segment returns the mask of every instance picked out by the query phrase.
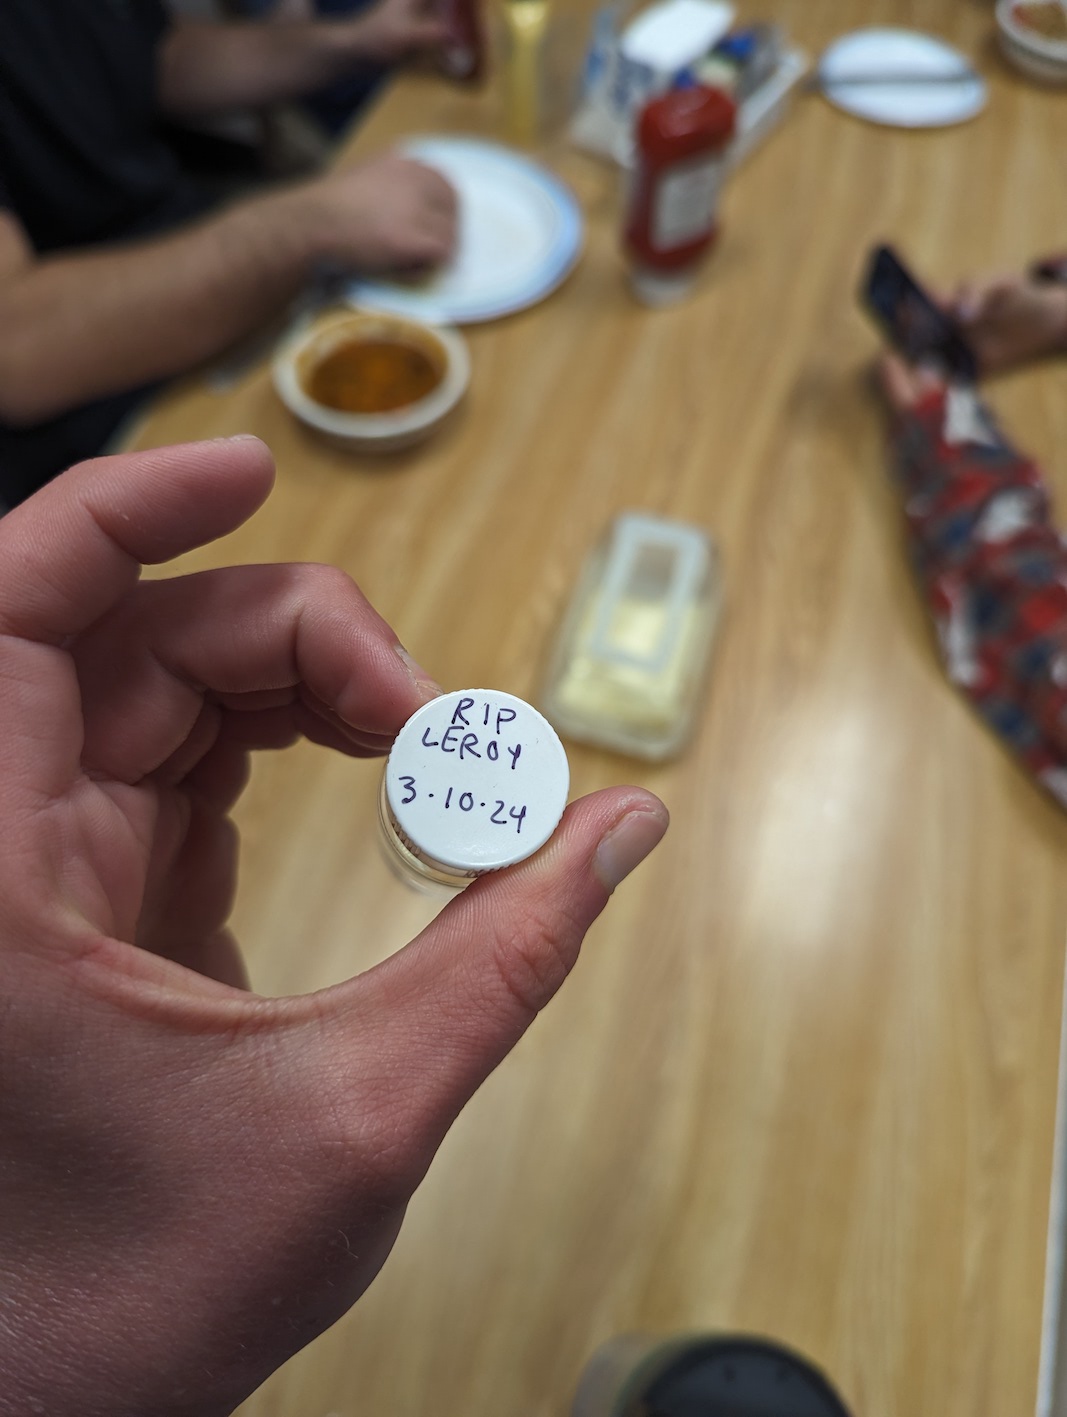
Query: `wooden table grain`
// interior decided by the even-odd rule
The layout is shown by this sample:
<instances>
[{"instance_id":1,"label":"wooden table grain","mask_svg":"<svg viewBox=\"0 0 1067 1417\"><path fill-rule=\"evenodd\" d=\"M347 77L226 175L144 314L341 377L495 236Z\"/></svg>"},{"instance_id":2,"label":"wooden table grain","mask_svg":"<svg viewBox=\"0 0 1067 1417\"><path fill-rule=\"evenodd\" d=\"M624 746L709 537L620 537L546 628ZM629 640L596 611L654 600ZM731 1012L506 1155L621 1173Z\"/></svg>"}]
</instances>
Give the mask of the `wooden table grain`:
<instances>
[{"instance_id":1,"label":"wooden table grain","mask_svg":"<svg viewBox=\"0 0 1067 1417\"><path fill-rule=\"evenodd\" d=\"M629 299L617 250L618 190L610 171L555 141L544 154L579 194L590 227L582 262L565 287L538 308L468 332L475 376L461 416L427 446L383 463L350 457L314 441L278 405L263 365L223 397L193 378L162 399L140 436L144 445L253 429L275 450L279 486L249 526L183 564L310 558L345 567L445 686L491 685L536 698L546 648L585 551L618 509L645 508L708 526L724 553L727 612L696 739L678 763L653 768L578 746L571 753L575 792L636 780L663 795L674 817L667 843L616 895L561 996L460 1118L422 1187L388 1267L353 1312L244 1404L241 1417L564 1417L581 1368L600 1341L624 1331L749 1330L794 1344L825 1368L861 1417L1028 1417L1035 1405L1067 902L1067 818L1029 782L945 682L904 562L896 501L886 479L881 419L865 373L876 343L853 298L865 252L875 238L895 239L933 283L1020 263L1067 240L1067 104L1009 73L992 48L992 4L964 0L768 0L752 13L779 20L810 53L858 23L918 24L960 45L990 79L988 111L961 128L915 133L869 127L808 94L727 188L722 242L694 298L672 311L644 311ZM392 879L376 848L376 767L301 747L260 762L239 812L245 854L235 922L259 990L308 991L362 969L400 946L436 907ZM360 152L415 131L500 132L499 92L472 96L414 77L398 83L359 135ZM998 382L992 399L1067 499L1067 413L1062 370L1048 365ZM583 6L558 2L557 35L574 44Z\"/></svg>"}]
</instances>

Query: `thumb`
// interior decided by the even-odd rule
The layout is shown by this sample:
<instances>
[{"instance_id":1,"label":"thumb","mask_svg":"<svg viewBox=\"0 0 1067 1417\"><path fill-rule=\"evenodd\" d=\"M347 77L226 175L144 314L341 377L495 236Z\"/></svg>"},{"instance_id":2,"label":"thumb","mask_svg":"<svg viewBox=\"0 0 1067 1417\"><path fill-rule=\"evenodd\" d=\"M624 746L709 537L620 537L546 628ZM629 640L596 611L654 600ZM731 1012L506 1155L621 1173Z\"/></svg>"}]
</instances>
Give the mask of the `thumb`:
<instances>
[{"instance_id":1,"label":"thumb","mask_svg":"<svg viewBox=\"0 0 1067 1417\"><path fill-rule=\"evenodd\" d=\"M317 995L320 1037L328 1052L332 1077L362 1080L348 1105L361 1105L360 1129L366 1137L368 1096L378 1100L387 1135L378 1139L415 1185L452 1121L476 1089L519 1040L537 1014L556 993L576 961L585 933L604 907L616 885L658 844L668 826L668 811L656 797L635 787L603 790L571 804L550 842L529 861L477 880L447 906L411 944L372 971Z\"/></svg>"}]
</instances>

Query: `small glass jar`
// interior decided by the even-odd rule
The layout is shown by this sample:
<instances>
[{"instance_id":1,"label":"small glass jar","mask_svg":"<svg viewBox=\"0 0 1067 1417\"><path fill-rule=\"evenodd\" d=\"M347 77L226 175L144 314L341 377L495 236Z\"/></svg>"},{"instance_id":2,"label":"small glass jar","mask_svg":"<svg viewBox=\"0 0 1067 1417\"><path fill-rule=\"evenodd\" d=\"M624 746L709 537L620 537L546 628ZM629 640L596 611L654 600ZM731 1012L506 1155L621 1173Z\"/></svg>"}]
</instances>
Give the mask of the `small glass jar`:
<instances>
[{"instance_id":1,"label":"small glass jar","mask_svg":"<svg viewBox=\"0 0 1067 1417\"><path fill-rule=\"evenodd\" d=\"M722 605L717 553L708 533L695 526L638 512L619 515L586 561L573 599L564 617L549 666L543 702L550 721L568 737L646 759L661 760L679 753L691 733Z\"/></svg>"},{"instance_id":2,"label":"small glass jar","mask_svg":"<svg viewBox=\"0 0 1067 1417\"><path fill-rule=\"evenodd\" d=\"M480 875L512 865L534 854L552 836L565 808L569 786L569 766L564 748L553 728L539 712L520 698L497 690L472 689L444 694L425 705L408 720L395 740L382 779L378 805L382 837L390 865L410 884L459 890Z\"/></svg>"}]
</instances>

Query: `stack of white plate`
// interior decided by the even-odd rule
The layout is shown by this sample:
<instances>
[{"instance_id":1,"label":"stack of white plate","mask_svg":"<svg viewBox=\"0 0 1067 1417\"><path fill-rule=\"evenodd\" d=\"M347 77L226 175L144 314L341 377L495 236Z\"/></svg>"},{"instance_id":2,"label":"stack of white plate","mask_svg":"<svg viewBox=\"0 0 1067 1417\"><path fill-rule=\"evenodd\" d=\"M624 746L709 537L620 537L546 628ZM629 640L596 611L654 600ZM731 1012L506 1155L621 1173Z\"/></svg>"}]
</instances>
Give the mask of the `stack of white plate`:
<instances>
[{"instance_id":1,"label":"stack of white plate","mask_svg":"<svg viewBox=\"0 0 1067 1417\"><path fill-rule=\"evenodd\" d=\"M1000 46L1007 60L1029 77L1048 84L1067 84L1067 40L1054 40L1046 37L1016 17L1017 10L1025 7L1024 0L997 0L996 17Z\"/></svg>"}]
</instances>

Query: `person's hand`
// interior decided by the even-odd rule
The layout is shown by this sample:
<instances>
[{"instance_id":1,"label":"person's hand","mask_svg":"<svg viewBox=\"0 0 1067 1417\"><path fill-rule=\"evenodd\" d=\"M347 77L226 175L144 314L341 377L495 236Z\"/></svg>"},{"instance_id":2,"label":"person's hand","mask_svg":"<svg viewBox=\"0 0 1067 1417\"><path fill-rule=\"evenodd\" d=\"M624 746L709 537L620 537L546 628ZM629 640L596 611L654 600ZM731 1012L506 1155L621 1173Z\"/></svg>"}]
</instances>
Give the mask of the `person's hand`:
<instances>
[{"instance_id":1,"label":"person's hand","mask_svg":"<svg viewBox=\"0 0 1067 1417\"><path fill-rule=\"evenodd\" d=\"M1037 283L1025 275L1004 275L961 285L948 304L976 355L983 373L1002 372L1021 363L1067 348L1067 286Z\"/></svg>"},{"instance_id":2,"label":"person's hand","mask_svg":"<svg viewBox=\"0 0 1067 1417\"><path fill-rule=\"evenodd\" d=\"M441 16L439 0L381 0L352 23L357 32L360 56L381 64L395 64L422 54L430 54L439 49L448 39L448 27Z\"/></svg>"},{"instance_id":3,"label":"person's hand","mask_svg":"<svg viewBox=\"0 0 1067 1417\"><path fill-rule=\"evenodd\" d=\"M667 824L663 805L639 788L612 788L571 804L554 838L534 859L471 884L411 945L364 975L310 996L271 1000L243 991L240 958L226 928L237 847L227 813L245 781L249 750L305 738L355 756L382 753L405 718L437 690L399 650L394 635L343 573L316 566L251 566L141 583L138 570L231 531L254 511L271 487L272 460L258 440L235 440L99 459L64 475L0 521L0 1109L0 1411L66 1417L219 1417L352 1304L386 1259L409 1199L454 1117L559 987L613 887L657 843Z\"/></svg>"},{"instance_id":4,"label":"person's hand","mask_svg":"<svg viewBox=\"0 0 1067 1417\"><path fill-rule=\"evenodd\" d=\"M394 153L329 174L312 182L301 192L301 199L316 206L322 229L320 245L325 258L342 266L366 272L412 271L439 265L451 256L456 239L457 203L455 191L440 171Z\"/></svg>"},{"instance_id":5,"label":"person's hand","mask_svg":"<svg viewBox=\"0 0 1067 1417\"><path fill-rule=\"evenodd\" d=\"M924 399L945 389L945 382L939 374L927 366L913 365L896 353L891 351L883 354L876 363L874 373L876 386L893 415L903 416L913 411Z\"/></svg>"}]
</instances>

